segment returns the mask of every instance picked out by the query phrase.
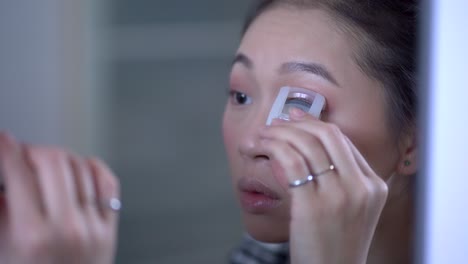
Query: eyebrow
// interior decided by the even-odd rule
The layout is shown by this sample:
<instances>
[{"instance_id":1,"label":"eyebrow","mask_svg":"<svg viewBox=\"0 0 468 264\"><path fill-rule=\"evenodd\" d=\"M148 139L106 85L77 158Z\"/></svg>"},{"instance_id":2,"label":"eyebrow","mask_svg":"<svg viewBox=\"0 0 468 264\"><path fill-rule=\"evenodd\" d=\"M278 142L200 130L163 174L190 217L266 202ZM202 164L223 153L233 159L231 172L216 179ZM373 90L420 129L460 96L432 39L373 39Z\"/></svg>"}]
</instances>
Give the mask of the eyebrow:
<instances>
[{"instance_id":1,"label":"eyebrow","mask_svg":"<svg viewBox=\"0 0 468 264\"><path fill-rule=\"evenodd\" d=\"M318 76L330 82L339 87L340 86L336 80L330 72L322 65L315 63L293 62L287 62L282 65L279 72L282 74L298 72L304 72L313 74Z\"/></svg>"},{"instance_id":2,"label":"eyebrow","mask_svg":"<svg viewBox=\"0 0 468 264\"><path fill-rule=\"evenodd\" d=\"M282 64L279 70L279 74L285 74L297 72L303 72L313 74L322 78L326 80L339 87L340 86L336 80L330 72L322 65L316 63L294 62L288 62L283 64ZM237 53L233 61L232 65L239 63L245 66L246 68L251 69L253 68L253 64L252 60L242 53Z\"/></svg>"},{"instance_id":3,"label":"eyebrow","mask_svg":"<svg viewBox=\"0 0 468 264\"><path fill-rule=\"evenodd\" d=\"M251 69L253 68L253 62L245 55L241 53L237 53L232 63L232 65L236 65L234 64L239 63L245 66L246 68Z\"/></svg>"}]
</instances>

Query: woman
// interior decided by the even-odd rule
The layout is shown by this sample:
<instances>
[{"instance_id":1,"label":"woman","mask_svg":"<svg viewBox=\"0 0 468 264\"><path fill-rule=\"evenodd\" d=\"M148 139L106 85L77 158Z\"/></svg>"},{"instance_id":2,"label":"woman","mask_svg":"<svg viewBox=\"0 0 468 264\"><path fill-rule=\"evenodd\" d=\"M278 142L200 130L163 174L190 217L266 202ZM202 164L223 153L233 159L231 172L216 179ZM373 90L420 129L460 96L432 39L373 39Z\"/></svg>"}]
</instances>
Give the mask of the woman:
<instances>
[{"instance_id":1,"label":"woman","mask_svg":"<svg viewBox=\"0 0 468 264\"><path fill-rule=\"evenodd\" d=\"M411 183L417 170L415 128L415 13L412 1L317 1L260 1L248 23L231 72L231 97L226 107L223 126L224 137L235 187L243 208L244 223L249 234L258 240L268 242L290 242L292 263L407 263L411 261L413 198ZM291 111L292 121L278 121L270 126L264 126L270 105L281 86L293 86L306 88L324 95L328 102L320 121L301 111ZM308 184L293 189L287 184L310 175L321 174ZM233 255L234 264L256 254L244 247ZM329 170L331 164L337 169Z\"/></svg>"},{"instance_id":2,"label":"woman","mask_svg":"<svg viewBox=\"0 0 468 264\"><path fill-rule=\"evenodd\" d=\"M417 150L415 135L415 96L414 89L415 53L414 32L415 28L414 7L407 1L349 1L343 0L319 1L270 0L260 2L248 23L233 65L230 81L230 97L227 103L223 123L223 131L234 187L242 205L244 222L248 233L257 240L273 243L289 241L291 263L408 263L411 259L413 177L417 170ZM94 159L84 159L61 150L19 144L3 133L0 137L0 160L7 190L1 209L1 263L111 263L114 255L116 215L113 209L118 209L118 185L116 179L105 165ZM319 120L297 109L291 109L289 121L276 120L267 127L265 122L275 96L282 86L300 87L323 95L328 102ZM315 176L312 181L301 181L309 175ZM298 179L302 184L293 184Z\"/></svg>"}]
</instances>

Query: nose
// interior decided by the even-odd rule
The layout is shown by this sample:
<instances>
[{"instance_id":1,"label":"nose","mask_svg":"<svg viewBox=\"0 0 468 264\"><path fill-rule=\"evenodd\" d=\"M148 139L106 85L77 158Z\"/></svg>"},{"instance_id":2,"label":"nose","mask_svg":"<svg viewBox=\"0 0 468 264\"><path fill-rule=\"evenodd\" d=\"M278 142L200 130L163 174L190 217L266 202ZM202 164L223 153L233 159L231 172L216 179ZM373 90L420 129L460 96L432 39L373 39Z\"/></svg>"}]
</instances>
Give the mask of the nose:
<instances>
[{"instance_id":1,"label":"nose","mask_svg":"<svg viewBox=\"0 0 468 264\"><path fill-rule=\"evenodd\" d=\"M271 158L259 147L261 139L260 135L260 131L266 126L266 122L269 111L269 107L259 107L256 111L252 111L250 114L245 117L244 122L243 136L239 145L239 150L242 156L250 161L254 161L258 162L268 160Z\"/></svg>"}]
</instances>

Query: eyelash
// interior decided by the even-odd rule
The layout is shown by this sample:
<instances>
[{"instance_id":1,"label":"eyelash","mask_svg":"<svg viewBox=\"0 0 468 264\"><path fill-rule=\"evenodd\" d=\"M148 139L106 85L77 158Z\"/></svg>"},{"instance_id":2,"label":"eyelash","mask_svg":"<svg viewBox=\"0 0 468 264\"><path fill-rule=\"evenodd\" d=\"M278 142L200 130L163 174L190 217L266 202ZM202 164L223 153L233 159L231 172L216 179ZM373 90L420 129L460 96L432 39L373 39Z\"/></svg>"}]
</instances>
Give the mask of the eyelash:
<instances>
[{"instance_id":1,"label":"eyelash","mask_svg":"<svg viewBox=\"0 0 468 264\"><path fill-rule=\"evenodd\" d=\"M252 98L250 97L246 94L238 91L232 90L230 91L229 92L229 96L232 103L236 105L247 105L252 103ZM243 99L247 100L245 102L241 102L238 100L245 100Z\"/></svg>"},{"instance_id":2,"label":"eyelash","mask_svg":"<svg viewBox=\"0 0 468 264\"><path fill-rule=\"evenodd\" d=\"M241 106L244 105L248 105L252 103L252 98L250 97L245 93L234 90L228 90L228 92L229 100L230 100L232 104ZM327 103L321 113L322 113L322 118L326 118L328 116L329 110L329 106L328 101ZM239 97L236 96L245 96L246 102L239 102Z\"/></svg>"}]
</instances>

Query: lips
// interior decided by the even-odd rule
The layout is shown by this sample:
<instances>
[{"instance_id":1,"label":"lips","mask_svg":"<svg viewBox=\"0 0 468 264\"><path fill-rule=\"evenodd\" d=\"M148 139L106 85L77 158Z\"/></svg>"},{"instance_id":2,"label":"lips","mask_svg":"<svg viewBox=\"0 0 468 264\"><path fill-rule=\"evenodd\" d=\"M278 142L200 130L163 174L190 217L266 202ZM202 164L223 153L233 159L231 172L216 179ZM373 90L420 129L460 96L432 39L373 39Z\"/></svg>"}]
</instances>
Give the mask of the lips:
<instances>
[{"instance_id":1,"label":"lips","mask_svg":"<svg viewBox=\"0 0 468 264\"><path fill-rule=\"evenodd\" d=\"M263 214L276 208L280 206L281 202L280 195L264 184L258 180L246 178L241 178L238 183L238 188L240 192L240 202L243 209L250 213L257 214Z\"/></svg>"}]
</instances>

